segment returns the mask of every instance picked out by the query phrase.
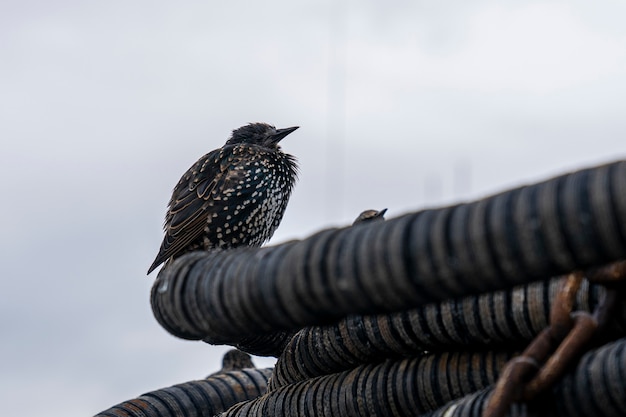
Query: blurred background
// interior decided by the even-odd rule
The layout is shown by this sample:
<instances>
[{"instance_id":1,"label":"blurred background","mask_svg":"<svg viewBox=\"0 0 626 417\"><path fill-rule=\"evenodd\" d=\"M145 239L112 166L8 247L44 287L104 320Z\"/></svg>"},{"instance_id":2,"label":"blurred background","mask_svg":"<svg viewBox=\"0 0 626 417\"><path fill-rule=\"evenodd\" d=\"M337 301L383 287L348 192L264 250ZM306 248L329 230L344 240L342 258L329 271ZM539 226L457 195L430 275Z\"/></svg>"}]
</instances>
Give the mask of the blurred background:
<instances>
[{"instance_id":1,"label":"blurred background","mask_svg":"<svg viewBox=\"0 0 626 417\"><path fill-rule=\"evenodd\" d=\"M389 207L388 218L411 211L473 199L572 170L626 157L626 3L618 1L451 1L447 2L350 0L298 1L133 1L11 0L0 3L0 218L2 222L0 293L0 407L3 415L88 416L150 390L202 377L219 369L224 348L177 339L162 330L152 316L148 296L155 275L144 275L159 247L166 204L180 175L203 154L224 144L232 129L253 121L266 121L279 127L302 126L283 142L283 149L299 158L302 173L283 221L270 244L305 237L323 228L348 225L362 209ZM272 359L256 359L257 366L272 366Z\"/></svg>"}]
</instances>

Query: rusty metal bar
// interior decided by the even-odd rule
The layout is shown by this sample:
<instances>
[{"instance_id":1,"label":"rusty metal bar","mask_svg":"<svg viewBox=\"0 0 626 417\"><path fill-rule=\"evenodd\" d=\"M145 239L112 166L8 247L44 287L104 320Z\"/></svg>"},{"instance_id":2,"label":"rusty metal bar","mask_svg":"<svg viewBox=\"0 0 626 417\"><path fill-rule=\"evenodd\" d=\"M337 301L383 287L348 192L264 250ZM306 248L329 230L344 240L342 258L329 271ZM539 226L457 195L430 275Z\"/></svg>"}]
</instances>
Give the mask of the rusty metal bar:
<instances>
[{"instance_id":1,"label":"rusty metal bar","mask_svg":"<svg viewBox=\"0 0 626 417\"><path fill-rule=\"evenodd\" d=\"M610 287L605 289L601 299L592 313L585 311L574 311L576 297L583 281L584 273L575 271L563 279L562 287L556 296L550 312L550 324L527 347L522 354L507 365L494 388L492 395L483 413L483 417L503 417L513 402L531 401L539 395L548 392L563 375L566 370L574 365L580 357L591 345L592 339L602 337L606 339L609 335L600 333L600 330L606 330L610 316L621 306L617 301L618 287L621 291L626 275L614 276L609 281L599 280ZM605 271L612 271L611 265L599 269Z\"/></svg>"}]
</instances>

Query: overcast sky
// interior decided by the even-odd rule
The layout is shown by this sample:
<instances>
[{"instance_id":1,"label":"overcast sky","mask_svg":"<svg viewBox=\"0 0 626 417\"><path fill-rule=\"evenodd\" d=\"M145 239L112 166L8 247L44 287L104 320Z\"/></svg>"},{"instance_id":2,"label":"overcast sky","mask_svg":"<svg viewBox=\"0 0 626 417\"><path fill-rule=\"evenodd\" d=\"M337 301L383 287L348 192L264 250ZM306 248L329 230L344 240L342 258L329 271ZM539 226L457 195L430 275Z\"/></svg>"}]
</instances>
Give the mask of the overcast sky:
<instances>
[{"instance_id":1,"label":"overcast sky","mask_svg":"<svg viewBox=\"0 0 626 417\"><path fill-rule=\"evenodd\" d=\"M326 227L348 224L363 209L389 207L388 216L476 198L575 169L626 157L626 3L619 1L454 1L450 2L380 1L128 1L11 0L0 3L0 180L2 221L0 295L0 414L6 415L88 416L146 391L202 377L218 369L225 348L176 339L161 329L150 313L149 292L154 276L144 276L160 245L165 206L180 175L201 155L223 144L233 129L252 121L266 121L279 127L302 126L282 143L284 150L300 158L301 175L283 221L270 244L305 236Z\"/></svg>"}]
</instances>

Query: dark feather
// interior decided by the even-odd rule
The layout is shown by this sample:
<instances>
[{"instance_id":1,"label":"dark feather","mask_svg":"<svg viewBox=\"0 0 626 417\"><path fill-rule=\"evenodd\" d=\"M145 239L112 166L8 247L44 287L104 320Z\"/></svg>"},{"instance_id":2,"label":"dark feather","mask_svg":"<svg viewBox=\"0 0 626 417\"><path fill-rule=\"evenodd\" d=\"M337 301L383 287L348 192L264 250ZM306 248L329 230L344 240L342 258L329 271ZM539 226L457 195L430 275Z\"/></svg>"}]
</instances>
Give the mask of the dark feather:
<instances>
[{"instance_id":1,"label":"dark feather","mask_svg":"<svg viewBox=\"0 0 626 417\"><path fill-rule=\"evenodd\" d=\"M148 273L167 260L192 250L243 245L257 246L270 238L280 221L297 175L297 166L294 158L281 152L276 144L271 148L250 143L226 145L203 156L184 174L174 189L169 203L164 226L165 235L158 254ZM259 213L252 223L250 218L269 203L276 204L266 213ZM260 230L253 230L251 223ZM275 202L278 195L284 197Z\"/></svg>"}]
</instances>

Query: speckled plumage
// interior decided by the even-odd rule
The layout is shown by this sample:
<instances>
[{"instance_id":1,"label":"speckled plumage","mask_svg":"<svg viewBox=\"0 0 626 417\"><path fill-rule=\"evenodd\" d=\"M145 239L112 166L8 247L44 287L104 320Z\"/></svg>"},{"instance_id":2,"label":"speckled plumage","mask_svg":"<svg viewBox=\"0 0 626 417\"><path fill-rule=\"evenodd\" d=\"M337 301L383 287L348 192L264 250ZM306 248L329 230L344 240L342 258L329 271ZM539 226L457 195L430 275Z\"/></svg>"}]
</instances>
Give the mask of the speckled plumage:
<instances>
[{"instance_id":1,"label":"speckled plumage","mask_svg":"<svg viewBox=\"0 0 626 417\"><path fill-rule=\"evenodd\" d=\"M297 176L297 163L294 157L282 152L278 144L282 139L297 128L276 129L272 126L264 123L253 123L235 130L223 147L212 151L200 158L182 177L174 189L169 203L164 226L165 234L159 253L149 269L148 274L162 263L191 251L244 246L259 246L270 239L281 220Z\"/></svg>"}]
</instances>

